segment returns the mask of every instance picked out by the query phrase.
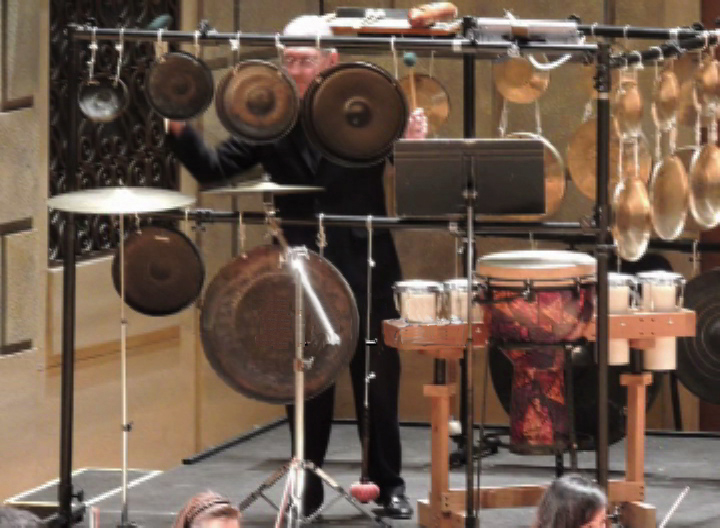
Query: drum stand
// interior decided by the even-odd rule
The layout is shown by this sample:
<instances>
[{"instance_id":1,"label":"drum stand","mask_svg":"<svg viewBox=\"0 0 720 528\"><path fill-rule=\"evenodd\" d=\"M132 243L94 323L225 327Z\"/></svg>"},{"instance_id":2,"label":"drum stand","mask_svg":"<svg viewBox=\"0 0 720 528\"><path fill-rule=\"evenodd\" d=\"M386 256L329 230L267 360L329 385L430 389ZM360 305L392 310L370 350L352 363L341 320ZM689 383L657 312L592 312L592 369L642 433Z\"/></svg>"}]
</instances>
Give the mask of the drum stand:
<instances>
[{"instance_id":1,"label":"drum stand","mask_svg":"<svg viewBox=\"0 0 720 528\"><path fill-rule=\"evenodd\" d=\"M275 526L277 528L282 524L283 516L287 513L287 527L297 527L311 523L326 509L339 500L343 498L354 507L364 516L382 526L390 526L366 509L332 478L320 468L304 458L304 370L311 367L310 361L304 359L305 334L304 299L304 268L301 260L307 257L307 250L303 248L286 248L289 263L293 271L295 287L295 354L293 366L295 374L294 429L295 440L293 458L274 473L249 495L239 503L238 508L242 512L258 499L262 498L278 511ZM312 472L337 493L336 497L308 516L303 515L302 505L305 488L305 470ZM284 489L282 501L279 507L263 493L286 475L287 479ZM329 339L333 339L334 333L330 328ZM322 320L325 314L320 314Z\"/></svg>"}]
</instances>

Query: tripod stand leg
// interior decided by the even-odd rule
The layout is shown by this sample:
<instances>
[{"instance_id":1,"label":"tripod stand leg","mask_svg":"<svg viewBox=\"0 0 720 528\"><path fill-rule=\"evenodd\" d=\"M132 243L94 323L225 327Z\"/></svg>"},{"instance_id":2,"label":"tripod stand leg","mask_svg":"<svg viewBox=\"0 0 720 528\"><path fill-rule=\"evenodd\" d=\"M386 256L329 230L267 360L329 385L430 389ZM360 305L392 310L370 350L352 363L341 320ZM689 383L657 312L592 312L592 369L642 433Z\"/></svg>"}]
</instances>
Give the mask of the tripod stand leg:
<instances>
[{"instance_id":1,"label":"tripod stand leg","mask_svg":"<svg viewBox=\"0 0 720 528\"><path fill-rule=\"evenodd\" d=\"M280 468L263 482L243 500L238 505L238 510L243 511L246 509L258 499L263 498L277 510L279 509L275 504L264 495L264 491L272 487L282 478L287 474L290 468L289 462Z\"/></svg>"},{"instance_id":2,"label":"tripod stand leg","mask_svg":"<svg viewBox=\"0 0 720 528\"><path fill-rule=\"evenodd\" d=\"M305 522L311 522L316 519L319 514L327 507L340 498L343 498L360 512L364 516L381 526L386 527L391 526L376 515L369 511L332 478L320 468L316 466L311 462L305 461L304 467L315 474L323 481L334 491L340 496L319 509L312 515L304 519Z\"/></svg>"}]
</instances>

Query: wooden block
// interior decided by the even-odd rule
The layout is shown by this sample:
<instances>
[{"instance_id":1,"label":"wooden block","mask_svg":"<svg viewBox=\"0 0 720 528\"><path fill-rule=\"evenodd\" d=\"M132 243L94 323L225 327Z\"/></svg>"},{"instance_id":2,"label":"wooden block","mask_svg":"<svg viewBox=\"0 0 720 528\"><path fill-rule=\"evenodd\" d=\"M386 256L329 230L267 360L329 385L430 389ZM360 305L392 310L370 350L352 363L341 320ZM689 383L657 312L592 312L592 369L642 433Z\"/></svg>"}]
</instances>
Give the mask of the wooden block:
<instances>
[{"instance_id":1,"label":"wooden block","mask_svg":"<svg viewBox=\"0 0 720 528\"><path fill-rule=\"evenodd\" d=\"M621 515L623 525L629 528L656 528L656 510L652 505L642 502L630 502L624 504L622 508Z\"/></svg>"},{"instance_id":2,"label":"wooden block","mask_svg":"<svg viewBox=\"0 0 720 528\"><path fill-rule=\"evenodd\" d=\"M402 350L421 351L435 357L446 359L455 359L462 356L462 352L467 344L467 325L450 323L431 323L423 324L409 323L399 320L385 320L383 324L383 330L384 342L389 346ZM473 348L482 348L487 345L488 333L488 327L483 323L475 323L472 328L473 334Z\"/></svg>"},{"instance_id":3,"label":"wooden block","mask_svg":"<svg viewBox=\"0 0 720 528\"><path fill-rule=\"evenodd\" d=\"M608 490L609 502L614 503L641 501L645 499L645 493L644 482L640 481L638 482L622 480L613 480L608 483Z\"/></svg>"},{"instance_id":4,"label":"wooden block","mask_svg":"<svg viewBox=\"0 0 720 528\"><path fill-rule=\"evenodd\" d=\"M423 386L423 395L428 398L449 398L456 394L456 388L453 386L443 385L427 384Z\"/></svg>"},{"instance_id":5,"label":"wooden block","mask_svg":"<svg viewBox=\"0 0 720 528\"><path fill-rule=\"evenodd\" d=\"M652 374L647 372L640 374L621 374L620 379L620 384L624 386L638 385L647 386L652 385Z\"/></svg>"},{"instance_id":6,"label":"wooden block","mask_svg":"<svg viewBox=\"0 0 720 528\"><path fill-rule=\"evenodd\" d=\"M688 336L694 336L696 331L696 315L694 311L684 309L676 312L660 313L638 312L626 314L609 314L609 333L611 338L622 338L643 340L657 337ZM590 340L596 340L596 326L594 318L586 329L585 336Z\"/></svg>"}]
</instances>

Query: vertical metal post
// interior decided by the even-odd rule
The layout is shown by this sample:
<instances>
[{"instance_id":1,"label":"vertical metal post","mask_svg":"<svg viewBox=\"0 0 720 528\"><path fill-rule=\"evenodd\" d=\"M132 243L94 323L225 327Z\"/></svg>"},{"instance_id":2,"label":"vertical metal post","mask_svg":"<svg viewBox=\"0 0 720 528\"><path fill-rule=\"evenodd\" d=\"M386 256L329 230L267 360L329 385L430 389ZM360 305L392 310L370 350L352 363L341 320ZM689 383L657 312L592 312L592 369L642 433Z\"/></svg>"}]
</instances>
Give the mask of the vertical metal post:
<instances>
[{"instance_id":1,"label":"vertical metal post","mask_svg":"<svg viewBox=\"0 0 720 528\"><path fill-rule=\"evenodd\" d=\"M74 392L75 306L76 296L76 265L75 244L76 230L74 213L66 213L66 222L64 231L62 337L60 452L60 471L58 491L59 515L59 526L72 526L72 501L73 497L72 478L72 451ZM74 37L74 28L69 26L67 32L70 49L69 93L70 115L67 148L67 191L76 191L77 155L77 141L78 119L77 110L79 71L79 46Z\"/></svg>"},{"instance_id":2,"label":"vertical metal post","mask_svg":"<svg viewBox=\"0 0 720 528\"><path fill-rule=\"evenodd\" d=\"M293 480L291 510L294 514L289 517L295 521L289 524L300 526L302 517L302 503L304 492L304 463L305 458L304 437L304 403L305 399L304 390L304 357L305 337L304 300L301 273L299 267L303 264L299 261L302 257L297 250L290 249L287 253L288 257L288 263L291 267L295 285L295 363L294 367L295 375L295 444L294 463L290 469L296 473Z\"/></svg>"},{"instance_id":3,"label":"vertical metal post","mask_svg":"<svg viewBox=\"0 0 720 528\"><path fill-rule=\"evenodd\" d=\"M603 42L598 45L596 81L597 99L597 168L595 220L598 230L596 254L597 258L597 313L596 342L598 362L598 411L596 465L597 479L600 486L607 491L608 487L608 339L609 335L608 276L609 259L611 248L609 237L609 226L610 210L608 202L610 109L609 96L611 86L610 63L610 44Z\"/></svg>"},{"instance_id":4,"label":"vertical metal post","mask_svg":"<svg viewBox=\"0 0 720 528\"><path fill-rule=\"evenodd\" d=\"M464 368L462 374L463 385L462 400L465 404L465 414L461 417L465 427L466 485L466 509L465 528L474 528L476 524L474 500L474 400L472 344L472 334L469 330L467 343L464 353ZM474 54L464 54L463 59L463 136L467 138L475 137L475 98L476 94L475 79L476 66ZM470 195L475 192L472 171L473 167L471 162L469 167L463 166L467 173L468 180L466 201L468 205L466 259L468 282L468 298L471 299L472 285L472 274L474 266L474 210L473 206L474 198ZM463 30L466 37L472 38L472 27L475 21L470 17L465 17L463 21ZM471 309L468 309L468 320L470 320Z\"/></svg>"}]
</instances>

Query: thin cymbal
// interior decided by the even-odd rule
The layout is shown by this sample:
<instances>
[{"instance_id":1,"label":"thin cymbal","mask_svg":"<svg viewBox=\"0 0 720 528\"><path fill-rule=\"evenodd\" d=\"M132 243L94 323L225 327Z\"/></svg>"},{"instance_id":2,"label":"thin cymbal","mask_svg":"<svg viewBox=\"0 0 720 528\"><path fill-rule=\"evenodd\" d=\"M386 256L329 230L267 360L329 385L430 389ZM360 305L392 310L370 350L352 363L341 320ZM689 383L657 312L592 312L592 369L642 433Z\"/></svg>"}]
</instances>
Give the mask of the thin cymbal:
<instances>
[{"instance_id":1,"label":"thin cymbal","mask_svg":"<svg viewBox=\"0 0 720 528\"><path fill-rule=\"evenodd\" d=\"M48 200L48 206L53 209L80 214L129 214L155 212L184 207L195 202L195 198L176 191L139 187L116 187L110 188L84 190L56 195Z\"/></svg>"},{"instance_id":2,"label":"thin cymbal","mask_svg":"<svg viewBox=\"0 0 720 528\"><path fill-rule=\"evenodd\" d=\"M652 230L651 207L645 183L634 177L627 177L617 186L612 203L612 209L613 219L611 232L617 244L617 253L622 259L630 261L637 261L646 253Z\"/></svg>"},{"instance_id":3,"label":"thin cymbal","mask_svg":"<svg viewBox=\"0 0 720 528\"><path fill-rule=\"evenodd\" d=\"M508 57L493 63L494 82L499 93L510 102L522 104L532 103L542 95L548 88L550 77L549 71L537 70L528 59L521 57Z\"/></svg>"},{"instance_id":4,"label":"thin cymbal","mask_svg":"<svg viewBox=\"0 0 720 528\"><path fill-rule=\"evenodd\" d=\"M650 200L652 208L652 217L653 225L658 236L666 240L673 240L681 234L685 225L689 203L689 185L688 176L682 160L677 155L668 156L658 163L654 169L650 185Z\"/></svg>"},{"instance_id":5,"label":"thin cymbal","mask_svg":"<svg viewBox=\"0 0 720 528\"><path fill-rule=\"evenodd\" d=\"M580 191L591 200L595 200L596 193L597 123L596 118L591 118L579 126L571 138L567 150L567 166L573 181ZM612 117L610 129L610 157L609 180L609 197L613 196L615 187L619 180L618 172L619 156L619 134L616 120ZM641 135L638 139L638 151L639 171L637 175L645 184L649 181L652 165L652 160L646 140ZM623 171L625 176L634 175L634 154L632 146L626 146L623 151Z\"/></svg>"},{"instance_id":6,"label":"thin cymbal","mask_svg":"<svg viewBox=\"0 0 720 528\"><path fill-rule=\"evenodd\" d=\"M325 189L319 186L291 185L278 184L271 181L260 181L245 183L230 187L222 187L202 191L203 194L243 194L258 193L287 194L321 192Z\"/></svg>"},{"instance_id":7,"label":"thin cymbal","mask_svg":"<svg viewBox=\"0 0 720 528\"><path fill-rule=\"evenodd\" d=\"M435 135L440 127L446 123L450 113L450 101L448 93L439 81L429 75L420 73L414 73L415 88L417 107L422 108L428 119L428 130L430 136ZM410 82L410 76L406 76L398 81L403 92L409 102L411 93Z\"/></svg>"}]
</instances>

